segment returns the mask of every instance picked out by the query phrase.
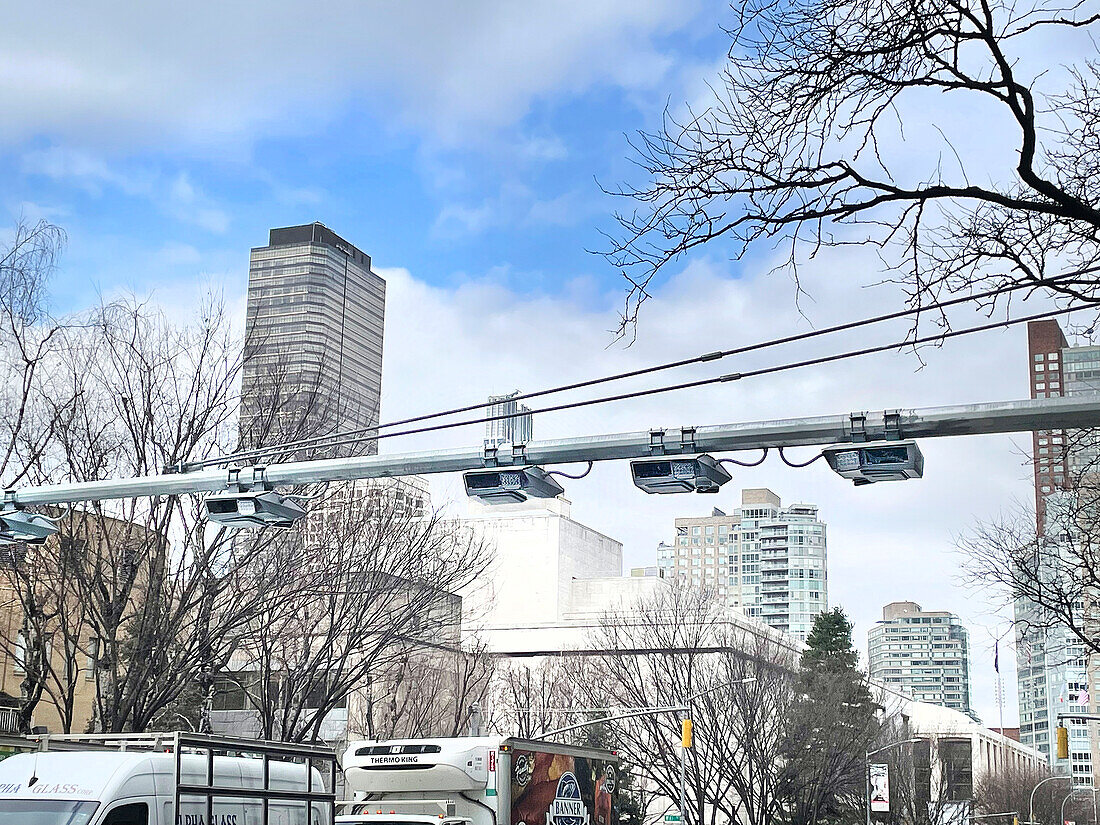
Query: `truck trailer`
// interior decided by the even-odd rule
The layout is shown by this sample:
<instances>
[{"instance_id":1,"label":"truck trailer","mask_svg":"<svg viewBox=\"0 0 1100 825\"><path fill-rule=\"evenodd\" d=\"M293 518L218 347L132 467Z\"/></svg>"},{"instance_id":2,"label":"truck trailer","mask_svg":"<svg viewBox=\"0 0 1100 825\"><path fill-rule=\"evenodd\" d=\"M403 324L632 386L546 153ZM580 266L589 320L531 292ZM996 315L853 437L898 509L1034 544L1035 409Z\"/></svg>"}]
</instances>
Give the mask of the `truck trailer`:
<instances>
[{"instance_id":1,"label":"truck trailer","mask_svg":"<svg viewBox=\"0 0 1100 825\"><path fill-rule=\"evenodd\" d=\"M342 761L345 788L352 798L338 803L337 825L616 825L618 818L618 758L611 752L533 740L496 737L461 737L350 742Z\"/></svg>"}]
</instances>

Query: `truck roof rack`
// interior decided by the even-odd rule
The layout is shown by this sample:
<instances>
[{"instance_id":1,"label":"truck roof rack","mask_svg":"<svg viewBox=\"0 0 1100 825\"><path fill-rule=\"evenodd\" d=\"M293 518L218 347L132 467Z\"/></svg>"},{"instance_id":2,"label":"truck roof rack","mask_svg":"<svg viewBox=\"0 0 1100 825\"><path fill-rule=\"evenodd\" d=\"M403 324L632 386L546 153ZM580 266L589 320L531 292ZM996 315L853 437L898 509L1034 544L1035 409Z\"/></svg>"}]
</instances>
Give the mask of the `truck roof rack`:
<instances>
[{"instance_id":1,"label":"truck roof rack","mask_svg":"<svg viewBox=\"0 0 1100 825\"><path fill-rule=\"evenodd\" d=\"M174 812L179 813L181 797L204 797L206 804L206 822L213 822L213 804L215 797L231 797L263 800L263 825L269 823L269 803L273 800L297 801L305 804L307 825L314 823L313 808L314 803L327 804L329 811L335 810L336 796L337 764L335 750L324 745L291 743L184 732L88 734L45 734L28 736L27 740L40 751L101 750L105 751L170 753L174 754L175 800ZM215 755L252 758L262 762L262 788L230 787L216 784ZM273 761L277 763L297 763L305 765L306 790L287 790L271 788L270 766ZM206 761L206 783L183 783L181 759L185 755L202 755ZM328 773L328 785L315 790L313 772L315 766Z\"/></svg>"},{"instance_id":2,"label":"truck roof rack","mask_svg":"<svg viewBox=\"0 0 1100 825\"><path fill-rule=\"evenodd\" d=\"M26 737L29 742L37 744L38 750L79 750L98 749L120 751L153 750L163 752L167 747L174 750L190 748L203 751L213 748L217 751L257 754L266 753L291 757L335 758L335 750L325 745L286 742L177 731L172 732L52 734L33 734Z\"/></svg>"}]
</instances>

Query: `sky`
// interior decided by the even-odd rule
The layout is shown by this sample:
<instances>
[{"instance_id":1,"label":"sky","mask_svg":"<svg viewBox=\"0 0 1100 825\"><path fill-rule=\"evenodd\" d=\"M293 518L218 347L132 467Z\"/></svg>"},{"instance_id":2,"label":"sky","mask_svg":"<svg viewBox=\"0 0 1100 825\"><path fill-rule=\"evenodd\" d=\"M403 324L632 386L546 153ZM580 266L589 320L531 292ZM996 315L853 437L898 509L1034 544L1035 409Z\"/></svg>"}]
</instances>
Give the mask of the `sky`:
<instances>
[{"instance_id":1,"label":"sky","mask_svg":"<svg viewBox=\"0 0 1100 825\"><path fill-rule=\"evenodd\" d=\"M725 5L705 0L581 0L526 4L475 0L459 3L272 0L266 4L196 0L185 7L115 1L45 15L34 3L7 9L0 45L0 225L44 218L62 225L69 238L53 284L54 310L65 314L124 292L150 297L182 318L213 288L243 318L249 248L265 245L269 228L319 220L369 254L388 285L382 408L383 421L476 401L492 393L541 388L868 316L899 306L897 288L881 285L881 261L857 248L827 251L806 268L801 297L788 277L771 272L775 251L762 248L740 262L718 244L678 261L656 282L631 347L612 335L625 294L620 274L599 254L627 202L604 191L640 180L630 139L688 105L703 106L726 56ZM1004 635L1005 724L1017 719L1007 611L989 588L960 579L956 542L976 523L1026 506L1031 491L1026 434L925 442L925 480L855 489L822 465L796 471L773 461L739 472L719 495L707 497L648 497L630 485L625 464L599 465L588 478L566 484L575 519L623 542L626 567L653 564L657 542L671 539L674 518L738 506L740 487L770 487L786 502L816 502L829 529L829 599L853 617L858 648L886 602L905 599L960 614L971 631L973 704L988 724L995 724L993 638ZM1021 327L914 353L901 352L688 392L536 418L536 438L1024 398L1027 394L1026 339ZM942 127L958 129L957 157L986 162L1003 149L968 129L973 112L944 105L941 123L899 131L889 149L913 168L943 160ZM905 324L857 331L830 341L677 372L685 380L904 336ZM481 443L476 429L386 442L384 452ZM435 502L461 504L457 478L435 479ZM656 376L627 386L655 386L666 379Z\"/></svg>"}]
</instances>

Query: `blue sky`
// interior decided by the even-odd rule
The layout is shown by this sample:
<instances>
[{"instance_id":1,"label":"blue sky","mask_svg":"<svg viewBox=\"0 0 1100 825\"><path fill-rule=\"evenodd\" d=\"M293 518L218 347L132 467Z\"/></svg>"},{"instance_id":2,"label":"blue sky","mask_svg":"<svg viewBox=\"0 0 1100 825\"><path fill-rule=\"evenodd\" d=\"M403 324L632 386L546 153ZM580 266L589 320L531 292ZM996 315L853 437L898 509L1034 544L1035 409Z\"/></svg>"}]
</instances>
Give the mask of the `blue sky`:
<instances>
[{"instance_id":1,"label":"blue sky","mask_svg":"<svg viewBox=\"0 0 1100 825\"><path fill-rule=\"evenodd\" d=\"M408 22L413 6L340 4L330 23L344 19L365 29L331 52L316 43L301 49L295 26L274 26L267 44L256 38L253 17L239 8L209 50L182 41L194 35L186 24L172 37L170 15L145 15L118 28L79 18L62 22L60 34L30 15L24 22L33 40L16 42L17 27L9 29L7 67L0 57L0 99L23 121L0 129L0 179L6 181L0 205L12 216L47 216L64 225L71 238L56 290L59 310L73 309L122 286L143 292L161 283L206 273L239 279L246 270L248 247L264 244L269 227L320 220L371 254L378 266L405 266L429 283L454 285L471 278L494 278L519 293L557 294L579 286L604 295L622 288L616 271L589 251L605 244L597 230L612 230L615 199L602 194L599 183L614 187L634 176L627 137L658 122L665 101L677 106L696 93L725 53L721 4L647 2L626 13L613 3L558 4L557 13L528 18L509 14L507 4L469 4L469 13L441 23L458 29L432 45L412 41L433 38ZM42 77L19 77L13 62L31 51ZM512 43L477 42L488 29L506 32ZM271 9L292 18L309 8L289 2ZM327 37L328 10L308 39ZM385 51L385 64L361 56L359 49ZM92 25L99 42L82 42L83 25Z\"/></svg>"},{"instance_id":2,"label":"blue sky","mask_svg":"<svg viewBox=\"0 0 1100 825\"><path fill-rule=\"evenodd\" d=\"M467 0L463 3L270 0L268 4L201 0L178 6L105 1L48 15L33 3L6 10L0 52L0 220L46 217L65 227L70 239L55 280L54 303L63 313L125 290L152 295L173 313L187 314L204 288L219 288L242 318L249 247L265 244L270 227L320 220L368 253L389 284L382 417L390 420L521 388L531 390L851 319L898 306L896 289L863 287L881 278L881 264L871 252L851 248L826 252L802 272L808 294L798 306L789 279L769 274L769 250L736 264L716 245L670 267L643 312L638 342L629 349L611 340L624 292L619 274L598 255L615 208L630 206L599 191L637 178L627 141L637 130L658 126L665 106L703 105L728 47L719 25L727 7L711 0L567 0L535 4ZM993 721L992 639L1007 630L1008 613L985 593L959 587L954 540L973 524L1028 501L1030 472L1021 451L1030 438L999 436L928 443L925 482L853 489L818 464L799 472L773 462L742 474L715 498L646 497L630 485L621 466L598 467L586 481L567 484L575 518L624 542L626 565L652 564L657 541L671 538L673 517L737 507L739 487L768 486L788 501L817 502L829 527L830 600L854 616L858 646L886 601L907 599L958 612L972 629L976 708ZM923 369L910 353L887 354L851 363L535 420L535 438L1026 397L1028 377L1023 330L1011 330L927 352ZM962 131L956 146L966 157L996 155L971 110L943 108L943 123ZM891 147L903 158L938 163L944 152L937 129L919 125ZM469 444L479 433L450 433L386 446L390 450ZM845 336L835 347L894 340L906 333L903 325ZM455 479L437 480L437 501L457 496ZM767 353L722 370L772 363L778 357ZM686 371L683 380L712 374L709 365ZM1010 678L1006 723L1015 717Z\"/></svg>"}]
</instances>

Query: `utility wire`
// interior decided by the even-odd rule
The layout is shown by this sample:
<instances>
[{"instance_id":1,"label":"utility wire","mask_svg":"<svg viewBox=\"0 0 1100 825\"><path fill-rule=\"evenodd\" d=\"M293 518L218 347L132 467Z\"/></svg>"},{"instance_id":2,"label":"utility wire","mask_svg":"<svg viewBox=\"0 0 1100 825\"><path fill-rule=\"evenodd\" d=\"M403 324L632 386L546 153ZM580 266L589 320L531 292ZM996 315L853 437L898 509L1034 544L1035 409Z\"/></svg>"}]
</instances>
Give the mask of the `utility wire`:
<instances>
[{"instance_id":1,"label":"utility wire","mask_svg":"<svg viewBox=\"0 0 1100 825\"><path fill-rule=\"evenodd\" d=\"M533 415L562 411L711 385L784 372L809 366L815 366L868 355L931 343L937 343L948 339L995 329L1006 328L1027 322L1055 317L1084 309L1097 309L1095 305L1087 304L1070 307L938 333L914 339L905 340L751 370L669 385L534 409L528 412ZM514 413L482 418L475 418L380 434L369 438L377 440L451 429L514 417ZM315 446L344 446L366 440L364 436Z\"/></svg>"},{"instance_id":2,"label":"utility wire","mask_svg":"<svg viewBox=\"0 0 1100 825\"><path fill-rule=\"evenodd\" d=\"M593 386L720 359L823 336L910 316L915 316L1026 289L1032 290L1069 281L1082 275L1100 272L1100 265L1051 277L1040 282L1026 282L937 302L921 307L902 310L734 348L707 353L693 357L516 395L509 400L521 401ZM185 471L228 462L305 448L331 446L339 439L341 446L387 437L381 430L483 409L497 402L484 401L443 411L429 413L363 428L303 439L272 447L251 449L222 456L184 463L181 469ZM478 421L500 420L515 417L511 414L494 417L479 418ZM431 429L418 428L401 434L425 432ZM455 426L467 426L464 422Z\"/></svg>"}]
</instances>

